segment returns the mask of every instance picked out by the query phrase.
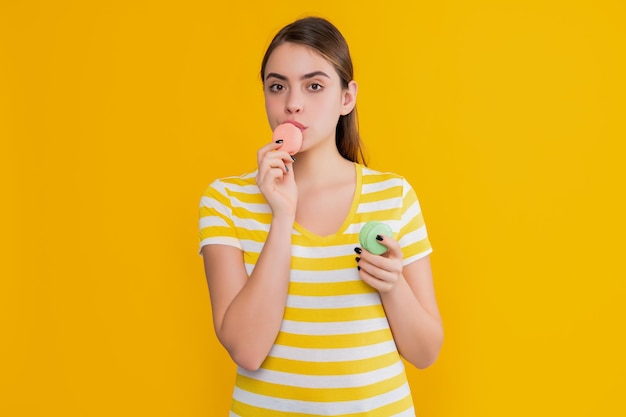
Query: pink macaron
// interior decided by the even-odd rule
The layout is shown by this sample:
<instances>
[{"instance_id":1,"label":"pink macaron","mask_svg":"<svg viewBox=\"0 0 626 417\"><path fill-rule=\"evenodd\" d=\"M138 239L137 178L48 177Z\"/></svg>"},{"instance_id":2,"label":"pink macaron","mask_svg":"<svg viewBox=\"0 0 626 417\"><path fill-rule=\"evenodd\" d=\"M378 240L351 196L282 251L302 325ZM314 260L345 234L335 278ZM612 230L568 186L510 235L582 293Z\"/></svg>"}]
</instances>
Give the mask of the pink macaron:
<instances>
[{"instance_id":1,"label":"pink macaron","mask_svg":"<svg viewBox=\"0 0 626 417\"><path fill-rule=\"evenodd\" d=\"M273 133L273 140L275 141L282 140L283 142L281 146L278 149L285 151L292 155L296 154L300 149L302 145L302 133L300 129L291 123L283 123L276 127Z\"/></svg>"}]
</instances>

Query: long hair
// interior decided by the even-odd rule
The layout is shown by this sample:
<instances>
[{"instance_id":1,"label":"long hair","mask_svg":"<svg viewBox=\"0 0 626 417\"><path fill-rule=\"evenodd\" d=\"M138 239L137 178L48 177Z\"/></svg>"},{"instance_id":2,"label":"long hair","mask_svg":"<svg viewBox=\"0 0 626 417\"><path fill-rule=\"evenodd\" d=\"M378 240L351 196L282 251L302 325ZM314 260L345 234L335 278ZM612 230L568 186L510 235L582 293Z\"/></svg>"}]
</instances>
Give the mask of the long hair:
<instances>
[{"instance_id":1,"label":"long hair","mask_svg":"<svg viewBox=\"0 0 626 417\"><path fill-rule=\"evenodd\" d=\"M343 89L348 88L349 82L353 80L354 72L348 45L344 37L334 25L325 19L317 17L308 17L298 20L282 28L275 36L267 49L262 62L260 75L263 82L268 59L275 48L287 42L303 45L313 49L332 64L339 76ZM340 116L336 128L336 145L341 156L350 161L366 164L363 147L358 128L357 110L356 105L349 114Z\"/></svg>"}]
</instances>

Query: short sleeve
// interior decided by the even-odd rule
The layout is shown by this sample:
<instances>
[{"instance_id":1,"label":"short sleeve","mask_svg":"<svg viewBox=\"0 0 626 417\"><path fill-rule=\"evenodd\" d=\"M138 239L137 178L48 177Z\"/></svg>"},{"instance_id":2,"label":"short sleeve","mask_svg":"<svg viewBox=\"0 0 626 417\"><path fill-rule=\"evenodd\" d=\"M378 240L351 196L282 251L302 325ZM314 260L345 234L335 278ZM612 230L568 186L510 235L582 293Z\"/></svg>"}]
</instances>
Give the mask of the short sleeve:
<instances>
[{"instance_id":1,"label":"short sleeve","mask_svg":"<svg viewBox=\"0 0 626 417\"><path fill-rule=\"evenodd\" d=\"M407 265L417 260L430 254L433 250L429 240L426 227L418 198L414 190L406 180L403 180L402 215L400 223L399 239L398 240L403 252L403 265Z\"/></svg>"},{"instance_id":2,"label":"short sleeve","mask_svg":"<svg viewBox=\"0 0 626 417\"><path fill-rule=\"evenodd\" d=\"M226 188L222 181L216 180L207 188L201 197L199 211L199 251L206 245L213 244L217 244L233 246L241 249L241 245L232 217L232 209Z\"/></svg>"}]
</instances>

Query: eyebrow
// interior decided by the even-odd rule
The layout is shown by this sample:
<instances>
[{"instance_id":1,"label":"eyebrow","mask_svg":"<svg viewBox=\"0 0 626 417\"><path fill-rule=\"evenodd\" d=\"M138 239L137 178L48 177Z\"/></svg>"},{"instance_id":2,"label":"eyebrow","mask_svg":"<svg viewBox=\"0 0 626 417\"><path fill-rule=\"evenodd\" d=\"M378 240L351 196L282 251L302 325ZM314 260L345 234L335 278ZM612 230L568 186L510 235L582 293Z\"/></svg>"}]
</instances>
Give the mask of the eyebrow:
<instances>
[{"instance_id":1,"label":"eyebrow","mask_svg":"<svg viewBox=\"0 0 626 417\"><path fill-rule=\"evenodd\" d=\"M322 76L330 79L329 75L322 71L316 71L309 73L305 74L301 77L301 81L302 80L313 78L317 76ZM281 74L275 73L268 73L265 78L266 81L270 78L276 78L280 80L287 81L289 81L287 77Z\"/></svg>"}]
</instances>

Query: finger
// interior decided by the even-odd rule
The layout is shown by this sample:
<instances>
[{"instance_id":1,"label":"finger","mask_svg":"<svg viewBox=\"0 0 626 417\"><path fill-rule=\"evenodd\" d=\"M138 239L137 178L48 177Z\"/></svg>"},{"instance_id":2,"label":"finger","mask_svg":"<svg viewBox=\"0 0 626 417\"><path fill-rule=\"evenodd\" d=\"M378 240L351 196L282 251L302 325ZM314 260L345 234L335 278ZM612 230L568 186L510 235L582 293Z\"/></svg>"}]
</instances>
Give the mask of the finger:
<instances>
[{"instance_id":1,"label":"finger","mask_svg":"<svg viewBox=\"0 0 626 417\"><path fill-rule=\"evenodd\" d=\"M259 177L259 181L261 185L270 184L282 181L284 177L287 173L285 172L284 167L275 167L269 168L265 171L263 175Z\"/></svg>"},{"instance_id":2,"label":"finger","mask_svg":"<svg viewBox=\"0 0 626 417\"><path fill-rule=\"evenodd\" d=\"M259 149L257 153L257 159L259 163L265 158L265 156L272 153L272 151L275 151L282 146L282 142L278 143L279 142L270 142Z\"/></svg>"},{"instance_id":3,"label":"finger","mask_svg":"<svg viewBox=\"0 0 626 417\"><path fill-rule=\"evenodd\" d=\"M356 260L358 269L374 279L376 279L387 282L395 283L402 272L402 257L387 257L389 254L381 255L375 255L364 250L354 259Z\"/></svg>"},{"instance_id":4,"label":"finger","mask_svg":"<svg viewBox=\"0 0 626 417\"><path fill-rule=\"evenodd\" d=\"M263 166L267 162L272 167L276 167L279 163L283 168L287 166L286 172L288 172L291 165L296 160L289 153L282 151L275 150L265 153L259 161L259 167Z\"/></svg>"},{"instance_id":5,"label":"finger","mask_svg":"<svg viewBox=\"0 0 626 417\"><path fill-rule=\"evenodd\" d=\"M363 268L360 268L359 273L361 279L367 284L376 290L380 292L385 292L390 290L393 288L394 282L381 279L371 274Z\"/></svg>"},{"instance_id":6,"label":"finger","mask_svg":"<svg viewBox=\"0 0 626 417\"><path fill-rule=\"evenodd\" d=\"M275 158L267 158L260 162L258 170L257 179L260 181L262 181L268 171L278 169L285 174L289 173L292 161L287 162L281 159Z\"/></svg>"},{"instance_id":7,"label":"finger","mask_svg":"<svg viewBox=\"0 0 626 417\"><path fill-rule=\"evenodd\" d=\"M397 272L398 267L401 267L401 263L402 255L398 257L396 256L397 252L395 249L390 249L382 255L376 255L366 250L362 250L359 256L361 260L358 264L369 264L379 269ZM401 254L401 248L400 251Z\"/></svg>"},{"instance_id":8,"label":"finger","mask_svg":"<svg viewBox=\"0 0 626 417\"><path fill-rule=\"evenodd\" d=\"M385 254L381 255L386 258L396 258L403 259L403 253L401 248L398 242L392 237L384 235L377 235L376 240L389 249Z\"/></svg>"},{"instance_id":9,"label":"finger","mask_svg":"<svg viewBox=\"0 0 626 417\"><path fill-rule=\"evenodd\" d=\"M384 259L388 262L383 262L384 265L380 266L366 261L362 259L358 263L358 270L376 279L383 281L388 281L390 282L395 280L398 272L394 262Z\"/></svg>"},{"instance_id":10,"label":"finger","mask_svg":"<svg viewBox=\"0 0 626 417\"><path fill-rule=\"evenodd\" d=\"M293 162L290 158L288 161L281 159L274 159L269 162L269 165L270 169L278 169L282 170L285 174L289 173L291 170L291 166Z\"/></svg>"}]
</instances>

